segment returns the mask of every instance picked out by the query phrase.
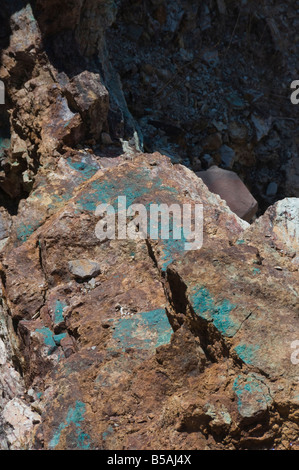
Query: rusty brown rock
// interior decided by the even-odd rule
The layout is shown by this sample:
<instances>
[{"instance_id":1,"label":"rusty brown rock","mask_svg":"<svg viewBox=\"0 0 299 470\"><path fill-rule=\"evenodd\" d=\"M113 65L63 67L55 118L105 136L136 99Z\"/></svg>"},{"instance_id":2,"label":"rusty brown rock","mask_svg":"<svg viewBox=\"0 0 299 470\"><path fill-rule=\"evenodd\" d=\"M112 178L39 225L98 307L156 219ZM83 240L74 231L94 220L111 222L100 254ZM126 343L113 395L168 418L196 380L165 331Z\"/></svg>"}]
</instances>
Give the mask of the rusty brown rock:
<instances>
[{"instance_id":1,"label":"rusty brown rock","mask_svg":"<svg viewBox=\"0 0 299 470\"><path fill-rule=\"evenodd\" d=\"M88 448L127 449L269 448L285 431L298 407L294 382L297 371L290 361L291 345L296 330L296 290L298 271L293 263L283 264L283 271L277 270L277 249L261 247L267 215L251 227L240 219L189 170L156 153L151 155L139 154L135 159L96 173L82 184L79 191L20 245L7 254L4 264L6 276L6 295L12 314L19 322L18 329L26 364L26 382L42 394L42 426L36 434L35 448L64 449ZM101 243L95 236L96 218L94 214L97 204L102 201L114 203L118 193L125 194L130 202L204 203L204 247L187 253L181 243L161 240L107 240ZM68 263L76 259L89 259L97 262L102 268L94 279L83 282L72 278ZM281 205L275 226L294 241L290 199L286 218L280 222ZM287 406L289 416L278 432L275 425L281 422L281 414ZM255 426L261 426L259 438L255 434Z\"/></svg>"},{"instance_id":2,"label":"rusty brown rock","mask_svg":"<svg viewBox=\"0 0 299 470\"><path fill-rule=\"evenodd\" d=\"M91 138L99 139L103 128L103 124L107 121L109 106L109 95L107 90L101 82L101 78L99 74L95 74L87 71L86 70L72 79L66 88L67 95L69 103L73 108L78 110L87 128Z\"/></svg>"}]
</instances>

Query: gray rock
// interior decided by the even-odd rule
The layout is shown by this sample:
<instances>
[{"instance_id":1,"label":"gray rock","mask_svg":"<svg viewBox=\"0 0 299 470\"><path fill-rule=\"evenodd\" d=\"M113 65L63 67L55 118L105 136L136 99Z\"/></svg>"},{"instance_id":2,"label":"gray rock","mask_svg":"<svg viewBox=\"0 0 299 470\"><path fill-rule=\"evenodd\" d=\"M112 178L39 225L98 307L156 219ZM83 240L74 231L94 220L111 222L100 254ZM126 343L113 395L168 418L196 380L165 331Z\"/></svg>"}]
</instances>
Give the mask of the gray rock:
<instances>
[{"instance_id":1,"label":"gray rock","mask_svg":"<svg viewBox=\"0 0 299 470\"><path fill-rule=\"evenodd\" d=\"M213 166L206 171L197 172L196 174L202 179L212 193L218 194L227 204L234 213L235 213L241 218L249 222L253 219L258 209L258 204L248 189L236 173Z\"/></svg>"},{"instance_id":2,"label":"gray rock","mask_svg":"<svg viewBox=\"0 0 299 470\"><path fill-rule=\"evenodd\" d=\"M4 408L3 413L3 418L4 422L8 429L7 436L10 449L13 450L21 449L24 444L28 438L28 434L32 433L32 430L35 425L40 423L41 419L40 415L32 410L31 407L26 404L18 398L14 398L8 402Z\"/></svg>"},{"instance_id":3,"label":"gray rock","mask_svg":"<svg viewBox=\"0 0 299 470\"><path fill-rule=\"evenodd\" d=\"M6 363L7 359L7 355L5 345L1 339L0 337L0 365L4 365Z\"/></svg>"},{"instance_id":4,"label":"gray rock","mask_svg":"<svg viewBox=\"0 0 299 470\"><path fill-rule=\"evenodd\" d=\"M10 216L7 211L3 208L0 208L0 240L2 240L5 238L9 237L10 233L11 224L11 220Z\"/></svg>"},{"instance_id":5,"label":"gray rock","mask_svg":"<svg viewBox=\"0 0 299 470\"><path fill-rule=\"evenodd\" d=\"M101 272L100 265L95 261L87 259L81 259L79 260L75 260L69 261L68 266L69 266L69 270L74 277L78 279L85 280L92 278L96 276Z\"/></svg>"}]
</instances>

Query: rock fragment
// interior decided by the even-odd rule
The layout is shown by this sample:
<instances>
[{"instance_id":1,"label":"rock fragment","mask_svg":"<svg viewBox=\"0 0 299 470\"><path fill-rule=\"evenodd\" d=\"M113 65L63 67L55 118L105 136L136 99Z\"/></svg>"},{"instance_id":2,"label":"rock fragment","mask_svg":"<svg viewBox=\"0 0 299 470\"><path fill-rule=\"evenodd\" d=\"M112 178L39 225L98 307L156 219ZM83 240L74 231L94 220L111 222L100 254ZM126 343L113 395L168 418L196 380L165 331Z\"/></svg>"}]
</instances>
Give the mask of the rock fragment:
<instances>
[{"instance_id":1,"label":"rock fragment","mask_svg":"<svg viewBox=\"0 0 299 470\"><path fill-rule=\"evenodd\" d=\"M22 443L28 438L28 434L30 434L33 425L40 423L41 419L40 415L32 411L31 408L19 399L18 398L14 398L7 403L3 411L3 419L5 424L10 426L11 430L7 433L10 449L18 449L22 448Z\"/></svg>"},{"instance_id":2,"label":"rock fragment","mask_svg":"<svg viewBox=\"0 0 299 470\"><path fill-rule=\"evenodd\" d=\"M95 139L100 139L103 126L107 118L109 107L109 95L107 90L103 84L102 84L100 75L88 71L84 71L79 75L73 78L66 88L67 96L69 101L80 114L83 120L88 127L91 137Z\"/></svg>"},{"instance_id":3,"label":"rock fragment","mask_svg":"<svg viewBox=\"0 0 299 470\"><path fill-rule=\"evenodd\" d=\"M80 260L75 260L71 261L68 263L69 269L71 273L76 279L85 280L95 277L101 272L100 265L95 261L87 259L82 259Z\"/></svg>"},{"instance_id":4,"label":"rock fragment","mask_svg":"<svg viewBox=\"0 0 299 470\"><path fill-rule=\"evenodd\" d=\"M258 204L245 185L236 173L213 166L205 172L198 172L197 174L208 187L210 191L218 195L226 201L231 210L241 218L249 222L250 222L257 212L258 208Z\"/></svg>"}]
</instances>

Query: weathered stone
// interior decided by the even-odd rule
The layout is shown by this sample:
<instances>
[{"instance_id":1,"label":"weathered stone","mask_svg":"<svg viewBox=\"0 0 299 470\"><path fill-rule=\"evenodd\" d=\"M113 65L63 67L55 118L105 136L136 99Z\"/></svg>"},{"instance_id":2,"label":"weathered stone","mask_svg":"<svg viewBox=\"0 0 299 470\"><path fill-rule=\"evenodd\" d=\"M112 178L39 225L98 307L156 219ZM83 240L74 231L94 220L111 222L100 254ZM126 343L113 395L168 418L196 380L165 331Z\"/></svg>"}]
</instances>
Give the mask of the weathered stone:
<instances>
[{"instance_id":1,"label":"weathered stone","mask_svg":"<svg viewBox=\"0 0 299 470\"><path fill-rule=\"evenodd\" d=\"M16 362L22 358L17 350L18 344L9 318L5 309L1 306L0 313L0 389L1 393L0 400L0 449L14 449L18 450L32 447L32 441L35 425L40 422L40 416L32 411L26 402L25 397L26 392L23 378L15 366ZM4 304L3 299L1 299L2 305Z\"/></svg>"},{"instance_id":2,"label":"weathered stone","mask_svg":"<svg viewBox=\"0 0 299 470\"><path fill-rule=\"evenodd\" d=\"M0 365L4 365L5 364L7 360L6 349L4 344L2 340L0 338Z\"/></svg>"},{"instance_id":3,"label":"weathered stone","mask_svg":"<svg viewBox=\"0 0 299 470\"><path fill-rule=\"evenodd\" d=\"M10 234L11 224L12 224L10 215L8 213L4 208L0 208L0 241L3 241L4 239L8 239L8 238Z\"/></svg>"},{"instance_id":4,"label":"weathered stone","mask_svg":"<svg viewBox=\"0 0 299 470\"><path fill-rule=\"evenodd\" d=\"M28 436L32 431L32 426L38 424L41 420L40 415L32 411L30 407L26 405L16 397L7 403L3 411L3 415L4 423L10 426L11 430L7 432L9 446L11 450L17 449L19 450L23 448L26 441L28 442Z\"/></svg>"},{"instance_id":5,"label":"weathered stone","mask_svg":"<svg viewBox=\"0 0 299 470\"><path fill-rule=\"evenodd\" d=\"M288 269L291 269L289 263L296 265L296 258L299 252L299 203L298 198L286 198L272 206L267 210L265 214L258 219L246 232L246 239L254 240L263 256L268 255L269 252L276 255L276 261L272 263L276 266L288 264Z\"/></svg>"},{"instance_id":6,"label":"weathered stone","mask_svg":"<svg viewBox=\"0 0 299 470\"><path fill-rule=\"evenodd\" d=\"M66 88L68 100L72 107L79 112L86 126L91 137L97 139L101 136L103 125L107 120L109 105L109 95L107 90L101 82L101 78L100 75L85 71L72 79Z\"/></svg>"},{"instance_id":7,"label":"weathered stone","mask_svg":"<svg viewBox=\"0 0 299 470\"><path fill-rule=\"evenodd\" d=\"M217 194L226 201L231 210L237 214L241 218L247 221L251 221L258 209L258 204L247 188L237 174L214 166L205 172L198 172L197 174L204 182L208 187L210 191Z\"/></svg>"},{"instance_id":8,"label":"weathered stone","mask_svg":"<svg viewBox=\"0 0 299 470\"><path fill-rule=\"evenodd\" d=\"M69 261L68 265L70 271L76 279L77 278L83 280L89 279L93 277L96 277L101 271L100 265L96 261L85 259L80 259L82 260L77 260Z\"/></svg>"}]
</instances>

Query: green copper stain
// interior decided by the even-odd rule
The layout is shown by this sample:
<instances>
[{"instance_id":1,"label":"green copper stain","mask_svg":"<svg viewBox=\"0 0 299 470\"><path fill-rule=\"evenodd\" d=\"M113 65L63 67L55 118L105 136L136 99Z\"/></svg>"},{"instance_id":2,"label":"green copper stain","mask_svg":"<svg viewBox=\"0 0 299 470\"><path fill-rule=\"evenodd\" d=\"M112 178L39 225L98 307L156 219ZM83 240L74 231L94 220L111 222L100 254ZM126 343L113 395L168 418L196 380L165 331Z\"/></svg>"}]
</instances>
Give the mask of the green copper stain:
<instances>
[{"instance_id":1,"label":"green copper stain","mask_svg":"<svg viewBox=\"0 0 299 470\"><path fill-rule=\"evenodd\" d=\"M208 321L212 321L216 328L225 336L232 337L237 331L240 325L238 321L232 317L232 313L237 306L225 299L221 302L216 302L206 288L202 287L198 287L193 289L190 296L190 302L196 314L200 317Z\"/></svg>"},{"instance_id":2,"label":"green copper stain","mask_svg":"<svg viewBox=\"0 0 299 470\"><path fill-rule=\"evenodd\" d=\"M75 440L74 445L76 449L81 450L88 450L90 447L90 438L88 434L84 433L81 429L82 422L84 422L84 417L86 410L86 405L77 400L74 407L69 407L66 418L64 422L60 424L58 429L55 433L49 444L49 449L54 449L59 444L62 432L73 424L75 427Z\"/></svg>"}]
</instances>

